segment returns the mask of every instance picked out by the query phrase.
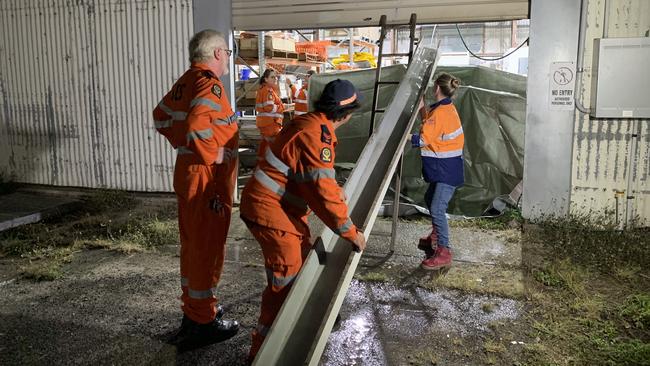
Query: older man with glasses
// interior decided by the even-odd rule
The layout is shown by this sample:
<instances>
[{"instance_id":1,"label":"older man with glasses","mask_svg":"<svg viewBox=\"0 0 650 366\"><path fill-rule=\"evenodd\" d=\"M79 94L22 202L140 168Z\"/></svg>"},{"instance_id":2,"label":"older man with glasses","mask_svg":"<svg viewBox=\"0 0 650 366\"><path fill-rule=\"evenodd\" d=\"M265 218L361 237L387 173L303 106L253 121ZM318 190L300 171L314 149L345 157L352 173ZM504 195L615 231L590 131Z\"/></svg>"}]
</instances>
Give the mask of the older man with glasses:
<instances>
[{"instance_id":1,"label":"older man with glasses","mask_svg":"<svg viewBox=\"0 0 650 366\"><path fill-rule=\"evenodd\" d=\"M219 78L228 73L231 50L227 49L224 35L213 30L204 30L193 36L189 43L190 67L176 82L154 110L153 115L156 130L163 135L177 152L173 185L177 197L181 248L180 267L180 276L183 317L180 328L171 341L183 349L191 349L223 341L232 337L238 332L239 324L235 321L223 319L223 309L218 304L216 289L223 269L226 239L230 223L234 189L236 182L238 135L237 119L230 105L222 83Z\"/></svg>"}]
</instances>

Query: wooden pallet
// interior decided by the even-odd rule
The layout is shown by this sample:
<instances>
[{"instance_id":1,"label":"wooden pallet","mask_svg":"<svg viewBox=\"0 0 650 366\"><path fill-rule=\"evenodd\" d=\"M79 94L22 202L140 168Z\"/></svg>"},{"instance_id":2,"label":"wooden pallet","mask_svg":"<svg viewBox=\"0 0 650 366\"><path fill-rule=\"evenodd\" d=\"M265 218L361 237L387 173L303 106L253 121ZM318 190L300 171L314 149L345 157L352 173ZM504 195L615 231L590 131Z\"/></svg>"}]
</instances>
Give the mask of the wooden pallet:
<instances>
[{"instance_id":1,"label":"wooden pallet","mask_svg":"<svg viewBox=\"0 0 650 366\"><path fill-rule=\"evenodd\" d=\"M301 61L312 62L319 62L321 61L318 54L306 53L303 52L298 54L299 58L297 58Z\"/></svg>"},{"instance_id":2,"label":"wooden pallet","mask_svg":"<svg viewBox=\"0 0 650 366\"><path fill-rule=\"evenodd\" d=\"M298 60L300 55L296 52L286 51L282 50L268 49L264 53L266 57L274 58L293 59ZM243 49L239 51L239 56L243 58L257 58L258 54L257 49Z\"/></svg>"}]
</instances>

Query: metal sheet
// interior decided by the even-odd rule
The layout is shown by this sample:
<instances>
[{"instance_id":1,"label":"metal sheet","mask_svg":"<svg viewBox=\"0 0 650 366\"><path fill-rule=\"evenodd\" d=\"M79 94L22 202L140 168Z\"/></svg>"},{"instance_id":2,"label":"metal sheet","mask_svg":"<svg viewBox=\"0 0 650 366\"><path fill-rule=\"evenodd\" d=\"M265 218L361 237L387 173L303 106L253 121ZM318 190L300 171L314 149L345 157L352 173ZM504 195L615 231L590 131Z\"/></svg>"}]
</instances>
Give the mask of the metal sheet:
<instances>
[{"instance_id":1,"label":"metal sheet","mask_svg":"<svg viewBox=\"0 0 650 366\"><path fill-rule=\"evenodd\" d=\"M569 207L571 178L571 164L574 110L549 110L549 73L552 62L576 62L580 11L580 0L536 0L531 3L530 49L527 96L527 113L525 137L524 171L523 216L529 219L537 219L546 216L564 216L568 214Z\"/></svg>"},{"instance_id":2,"label":"metal sheet","mask_svg":"<svg viewBox=\"0 0 650 366\"><path fill-rule=\"evenodd\" d=\"M511 0L507 1L489 0L477 0L457 2L446 0L349 0L330 2L325 2L318 0L301 0L297 1L287 0L233 0L233 23L236 30L267 30L359 27L377 26L381 15L386 15L388 24L408 24L411 13L417 13L419 24L436 23L471 22L507 20L528 18L529 8L529 0Z\"/></svg>"},{"instance_id":3,"label":"metal sheet","mask_svg":"<svg viewBox=\"0 0 650 366\"><path fill-rule=\"evenodd\" d=\"M1 33L0 46L0 171L13 175L20 182L65 186L102 187L144 191L170 191L174 157L173 152L153 128L150 111L187 66L187 42L192 32L192 9L190 0L138 1L97 0L93 1L76 1L8 0L0 3Z\"/></svg>"},{"instance_id":4,"label":"metal sheet","mask_svg":"<svg viewBox=\"0 0 650 366\"><path fill-rule=\"evenodd\" d=\"M255 361L255 365L317 365L361 255L351 251L351 245L327 228L320 236L323 246L318 246L310 252L300 273L281 309ZM415 110L427 87L435 68L437 53L434 49L420 46L417 51L409 68L385 114L380 128L371 136L345 186L351 217L354 223L361 224L367 237L371 230L382 200L387 190L399 157L415 119Z\"/></svg>"},{"instance_id":5,"label":"metal sheet","mask_svg":"<svg viewBox=\"0 0 650 366\"><path fill-rule=\"evenodd\" d=\"M627 205L623 202L630 187L633 199L628 216L638 220L633 224L641 226L650 226L650 123L648 119L636 120L637 126L638 143L634 149L631 142L634 134L634 120L626 119L596 119L579 113L575 120L571 192L571 212L575 214L589 213L606 219L624 222L626 214ZM609 10L604 0L592 0L588 2L585 47L585 64L582 81L576 93L588 108L591 97L591 60L593 56L593 39L602 37L605 33L612 37L641 37L650 27L650 2L638 0L625 0L609 1ZM623 196L616 200L616 192L624 192ZM634 163L631 170L629 164ZM606 23L608 28L604 29Z\"/></svg>"}]
</instances>

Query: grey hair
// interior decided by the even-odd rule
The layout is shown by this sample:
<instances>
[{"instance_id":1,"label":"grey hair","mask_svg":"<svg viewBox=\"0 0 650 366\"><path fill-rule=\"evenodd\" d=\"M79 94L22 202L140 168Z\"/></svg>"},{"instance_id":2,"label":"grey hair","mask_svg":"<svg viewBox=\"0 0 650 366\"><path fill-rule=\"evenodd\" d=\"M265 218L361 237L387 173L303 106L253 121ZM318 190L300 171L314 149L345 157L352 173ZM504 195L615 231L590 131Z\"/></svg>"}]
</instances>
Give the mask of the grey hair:
<instances>
[{"instance_id":1,"label":"grey hair","mask_svg":"<svg viewBox=\"0 0 650 366\"><path fill-rule=\"evenodd\" d=\"M223 33L210 29L206 29L195 34L189 42L189 58L190 62L202 62L210 60L212 57L214 50L220 46L225 46L226 42Z\"/></svg>"}]
</instances>

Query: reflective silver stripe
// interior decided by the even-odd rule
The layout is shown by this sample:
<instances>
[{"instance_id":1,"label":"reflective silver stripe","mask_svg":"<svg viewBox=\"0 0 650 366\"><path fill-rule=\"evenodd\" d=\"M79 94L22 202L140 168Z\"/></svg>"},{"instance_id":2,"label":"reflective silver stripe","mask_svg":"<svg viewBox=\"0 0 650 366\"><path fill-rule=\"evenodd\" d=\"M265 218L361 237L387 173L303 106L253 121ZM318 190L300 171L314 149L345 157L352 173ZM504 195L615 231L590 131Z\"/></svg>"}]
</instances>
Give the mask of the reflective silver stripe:
<instances>
[{"instance_id":1,"label":"reflective silver stripe","mask_svg":"<svg viewBox=\"0 0 650 366\"><path fill-rule=\"evenodd\" d=\"M300 94L300 89L296 89L295 93L294 94L294 99L298 98Z\"/></svg>"},{"instance_id":2,"label":"reflective silver stripe","mask_svg":"<svg viewBox=\"0 0 650 366\"><path fill-rule=\"evenodd\" d=\"M193 152L188 148L184 146L181 146L176 149L178 155L191 154L193 154Z\"/></svg>"},{"instance_id":3,"label":"reflective silver stripe","mask_svg":"<svg viewBox=\"0 0 650 366\"><path fill-rule=\"evenodd\" d=\"M260 112L256 115L261 116L268 117L272 117L283 118L283 115L279 113L272 113Z\"/></svg>"},{"instance_id":4,"label":"reflective silver stripe","mask_svg":"<svg viewBox=\"0 0 650 366\"><path fill-rule=\"evenodd\" d=\"M276 113L278 110L278 106L275 104L274 104L272 109L270 113Z\"/></svg>"},{"instance_id":5,"label":"reflective silver stripe","mask_svg":"<svg viewBox=\"0 0 650 366\"><path fill-rule=\"evenodd\" d=\"M237 121L238 119L237 115L234 114L224 119L216 119L212 121L212 124L217 125L229 125Z\"/></svg>"},{"instance_id":6,"label":"reflective silver stripe","mask_svg":"<svg viewBox=\"0 0 650 366\"><path fill-rule=\"evenodd\" d=\"M183 287L187 287L189 283L189 282L188 278L184 277L181 277L181 286Z\"/></svg>"},{"instance_id":7,"label":"reflective silver stripe","mask_svg":"<svg viewBox=\"0 0 650 366\"><path fill-rule=\"evenodd\" d=\"M449 151L441 152L437 152L426 150L422 149L424 150L421 150L421 156L429 157L442 158L447 158L461 156L463 152L463 150L462 149Z\"/></svg>"},{"instance_id":8,"label":"reflective silver stripe","mask_svg":"<svg viewBox=\"0 0 650 366\"><path fill-rule=\"evenodd\" d=\"M208 127L208 129L193 131L187 133L187 140L190 141L197 139L207 139L211 137L212 137L213 133L212 129Z\"/></svg>"},{"instance_id":9,"label":"reflective silver stripe","mask_svg":"<svg viewBox=\"0 0 650 366\"><path fill-rule=\"evenodd\" d=\"M299 183L309 182L310 181L314 181L325 178L330 178L335 179L335 170L333 169L322 168L318 169L311 170L307 172L294 174L289 178Z\"/></svg>"},{"instance_id":10,"label":"reflective silver stripe","mask_svg":"<svg viewBox=\"0 0 650 366\"><path fill-rule=\"evenodd\" d=\"M264 172L258 168L255 172L254 176L261 184L274 193L280 196L284 200L288 202L301 209L307 209L307 203L301 198L291 194L287 192L276 182L272 179Z\"/></svg>"},{"instance_id":11,"label":"reflective silver stripe","mask_svg":"<svg viewBox=\"0 0 650 366\"><path fill-rule=\"evenodd\" d=\"M172 120L185 120L187 116L186 112L179 111L175 111L171 110L172 109L168 107L161 101L158 105L159 108L168 115L172 117Z\"/></svg>"},{"instance_id":12,"label":"reflective silver stripe","mask_svg":"<svg viewBox=\"0 0 650 366\"><path fill-rule=\"evenodd\" d=\"M267 101L263 103L256 103L256 107L260 108L264 108L267 105L275 105L275 102L273 101Z\"/></svg>"},{"instance_id":13,"label":"reflective silver stripe","mask_svg":"<svg viewBox=\"0 0 650 366\"><path fill-rule=\"evenodd\" d=\"M256 325L256 329L257 333L263 337L266 337L270 329L270 327L265 326L261 324Z\"/></svg>"},{"instance_id":14,"label":"reflective silver stripe","mask_svg":"<svg viewBox=\"0 0 650 366\"><path fill-rule=\"evenodd\" d=\"M283 174L288 177L289 176L291 171L289 167L287 165L274 155L270 148L266 149L265 157L266 161L272 166Z\"/></svg>"},{"instance_id":15,"label":"reflective silver stripe","mask_svg":"<svg viewBox=\"0 0 650 366\"><path fill-rule=\"evenodd\" d=\"M443 134L441 138L442 141L446 141L451 140L463 134L463 130L461 126L460 128L449 134Z\"/></svg>"},{"instance_id":16,"label":"reflective silver stripe","mask_svg":"<svg viewBox=\"0 0 650 366\"><path fill-rule=\"evenodd\" d=\"M307 104L309 102L305 99L294 99L294 102L297 103Z\"/></svg>"},{"instance_id":17,"label":"reflective silver stripe","mask_svg":"<svg viewBox=\"0 0 650 366\"><path fill-rule=\"evenodd\" d=\"M164 120L160 121L154 120L155 127L156 129L167 128L171 127L173 124L173 119L167 119L169 120Z\"/></svg>"},{"instance_id":18,"label":"reflective silver stripe","mask_svg":"<svg viewBox=\"0 0 650 366\"><path fill-rule=\"evenodd\" d=\"M348 218L345 223L336 230L334 230L335 233L340 235L347 232L351 229L353 224L352 220L348 217Z\"/></svg>"},{"instance_id":19,"label":"reflective silver stripe","mask_svg":"<svg viewBox=\"0 0 650 366\"><path fill-rule=\"evenodd\" d=\"M222 109L221 105L218 104L212 100L205 98L194 98L190 103L190 107L193 107L199 105L203 105L209 107L215 111L220 112Z\"/></svg>"},{"instance_id":20,"label":"reflective silver stripe","mask_svg":"<svg viewBox=\"0 0 650 366\"><path fill-rule=\"evenodd\" d=\"M273 142L275 139L275 137L270 137L264 136L263 139L268 142Z\"/></svg>"},{"instance_id":21,"label":"reflective silver stripe","mask_svg":"<svg viewBox=\"0 0 650 366\"><path fill-rule=\"evenodd\" d=\"M301 115L309 113L307 112L299 111L295 111L296 116L297 115Z\"/></svg>"},{"instance_id":22,"label":"reflective silver stripe","mask_svg":"<svg viewBox=\"0 0 650 366\"><path fill-rule=\"evenodd\" d=\"M214 294L216 291L216 287L206 290L197 290L189 289L188 287L188 295L190 298L197 299L208 299L215 296Z\"/></svg>"},{"instance_id":23,"label":"reflective silver stripe","mask_svg":"<svg viewBox=\"0 0 650 366\"><path fill-rule=\"evenodd\" d=\"M266 270L267 280L272 283L273 286L282 287L284 287L292 283L296 277L296 275L289 276L285 277L279 277L274 275L272 269L266 268Z\"/></svg>"}]
</instances>

